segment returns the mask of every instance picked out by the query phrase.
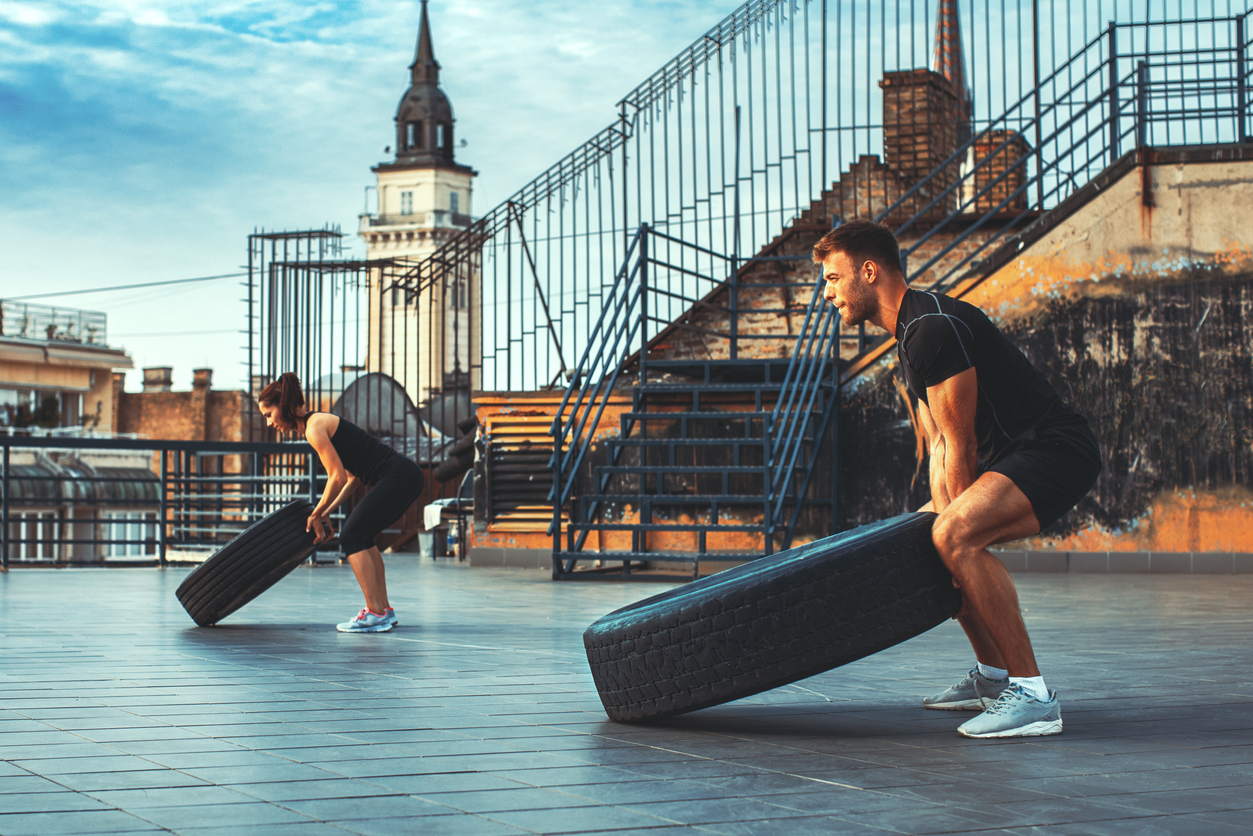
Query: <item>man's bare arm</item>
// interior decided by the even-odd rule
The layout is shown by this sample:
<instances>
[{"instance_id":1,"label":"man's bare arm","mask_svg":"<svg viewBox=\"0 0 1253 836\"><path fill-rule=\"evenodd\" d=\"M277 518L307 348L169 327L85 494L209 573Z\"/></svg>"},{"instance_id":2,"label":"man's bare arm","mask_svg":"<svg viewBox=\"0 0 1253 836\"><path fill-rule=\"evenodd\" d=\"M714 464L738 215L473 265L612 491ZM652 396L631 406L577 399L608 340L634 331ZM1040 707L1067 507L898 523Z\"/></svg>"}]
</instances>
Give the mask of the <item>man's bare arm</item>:
<instances>
[{"instance_id":1,"label":"man's bare arm","mask_svg":"<svg viewBox=\"0 0 1253 836\"><path fill-rule=\"evenodd\" d=\"M944 439L933 418L927 405L920 400L918 404L918 416L925 435L929 457L928 468L932 500L919 510L943 511L951 501L947 488L944 469L945 455L945 446Z\"/></svg>"},{"instance_id":2,"label":"man's bare arm","mask_svg":"<svg viewBox=\"0 0 1253 836\"><path fill-rule=\"evenodd\" d=\"M941 474L937 474L934 465L931 471L933 486L939 481L943 483L949 502L962 494L977 478L977 464L978 460L975 421L978 394L977 371L972 367L934 386L928 387L929 419L935 426L942 441L943 455ZM942 474L942 478L937 480L936 476Z\"/></svg>"}]
</instances>

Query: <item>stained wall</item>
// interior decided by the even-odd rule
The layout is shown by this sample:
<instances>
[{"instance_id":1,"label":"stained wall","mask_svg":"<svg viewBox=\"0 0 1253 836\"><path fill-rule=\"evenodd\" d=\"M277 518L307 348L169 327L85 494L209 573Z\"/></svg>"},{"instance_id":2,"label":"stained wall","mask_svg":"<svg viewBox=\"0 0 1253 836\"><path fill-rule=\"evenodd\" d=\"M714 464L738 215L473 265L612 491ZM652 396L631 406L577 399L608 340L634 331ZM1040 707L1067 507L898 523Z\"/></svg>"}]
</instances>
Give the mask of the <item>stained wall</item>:
<instances>
[{"instance_id":1,"label":"stained wall","mask_svg":"<svg viewBox=\"0 0 1253 836\"><path fill-rule=\"evenodd\" d=\"M987 311L1050 379L1060 394L1090 419L1101 443L1105 468L1094 491L1054 527L1021 547L1078 551L1253 552L1253 421L1253 232L1246 221L1253 206L1253 161L1225 158L1219 149L1211 152L1158 152L1147 166L1134 167L989 276L957 288L953 293ZM841 415L841 527L847 527L919 506L929 494L910 403L901 388L893 350L883 358L846 386Z\"/></svg>"}]
</instances>

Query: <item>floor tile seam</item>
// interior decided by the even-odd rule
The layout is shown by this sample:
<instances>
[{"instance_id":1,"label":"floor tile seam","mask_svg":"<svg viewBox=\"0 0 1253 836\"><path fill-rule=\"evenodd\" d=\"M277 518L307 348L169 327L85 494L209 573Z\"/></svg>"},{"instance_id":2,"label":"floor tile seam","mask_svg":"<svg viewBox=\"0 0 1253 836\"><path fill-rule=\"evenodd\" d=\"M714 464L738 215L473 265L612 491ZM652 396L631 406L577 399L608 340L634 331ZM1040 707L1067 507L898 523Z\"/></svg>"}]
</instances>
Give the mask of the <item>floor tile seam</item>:
<instances>
[{"instance_id":1,"label":"floor tile seam","mask_svg":"<svg viewBox=\"0 0 1253 836\"><path fill-rule=\"evenodd\" d=\"M662 824L654 825L654 827L669 825L690 826L681 821L631 809L618 805L599 802L590 807L571 808L581 810L610 808L658 819ZM520 825L497 819L491 817L495 815L501 815L511 812L547 812L543 810L526 810L524 811L494 811L490 813L472 814L509 827L514 827L536 833L543 832L530 830ZM632 825L625 828L603 828L599 830L569 831L571 832L596 833L611 833L615 830L634 829L639 829L639 825Z\"/></svg>"}]
</instances>

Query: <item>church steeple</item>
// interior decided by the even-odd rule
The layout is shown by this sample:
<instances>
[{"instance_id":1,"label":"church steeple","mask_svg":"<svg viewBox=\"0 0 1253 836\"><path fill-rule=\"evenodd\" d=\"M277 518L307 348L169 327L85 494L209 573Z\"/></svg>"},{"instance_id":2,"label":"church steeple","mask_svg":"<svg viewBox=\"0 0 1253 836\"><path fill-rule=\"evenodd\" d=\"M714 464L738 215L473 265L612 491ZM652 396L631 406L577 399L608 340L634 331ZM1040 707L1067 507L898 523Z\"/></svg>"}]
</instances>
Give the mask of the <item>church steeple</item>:
<instances>
[{"instance_id":1,"label":"church steeple","mask_svg":"<svg viewBox=\"0 0 1253 836\"><path fill-rule=\"evenodd\" d=\"M964 60L959 20L958 0L940 0L938 14L932 70L943 75L948 79L957 98L964 103L968 103L970 98L969 92L966 86Z\"/></svg>"},{"instance_id":2,"label":"church steeple","mask_svg":"<svg viewBox=\"0 0 1253 836\"><path fill-rule=\"evenodd\" d=\"M436 166L455 166L453 147L453 130L454 120L451 106L446 96L438 86L440 66L434 56L427 0L423 1L415 58L410 66L411 84L399 103L396 119L397 139L395 165Z\"/></svg>"},{"instance_id":3,"label":"church steeple","mask_svg":"<svg viewBox=\"0 0 1253 836\"><path fill-rule=\"evenodd\" d=\"M427 0L422 0L422 8L418 38L414 62L410 66L412 82L414 86L425 84L438 85L439 63L435 60L431 37L427 4Z\"/></svg>"}]
</instances>

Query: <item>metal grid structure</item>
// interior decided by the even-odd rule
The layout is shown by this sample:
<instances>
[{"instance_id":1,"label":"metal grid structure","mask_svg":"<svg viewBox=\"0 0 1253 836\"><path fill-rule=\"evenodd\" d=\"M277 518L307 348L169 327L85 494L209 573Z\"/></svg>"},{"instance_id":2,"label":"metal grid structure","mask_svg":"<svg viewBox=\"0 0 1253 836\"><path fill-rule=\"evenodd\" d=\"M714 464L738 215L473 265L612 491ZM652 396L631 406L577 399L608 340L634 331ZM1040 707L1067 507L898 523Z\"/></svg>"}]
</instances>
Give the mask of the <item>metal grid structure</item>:
<instances>
[{"instance_id":1,"label":"metal grid structure","mask_svg":"<svg viewBox=\"0 0 1253 836\"><path fill-rule=\"evenodd\" d=\"M471 416L469 360L475 355L474 319L470 314L474 288L466 271L449 271L439 281L419 290L396 280L413 265L402 259L342 260L341 232L329 227L321 230L255 233L249 237L248 330L249 381L253 396L284 372L292 371L300 378L310 410L333 411L369 431L424 468L429 485ZM274 431L253 423L252 440L275 440ZM451 495L456 484L440 484L435 495ZM475 262L471 257L461 265L471 271Z\"/></svg>"},{"instance_id":2,"label":"metal grid structure","mask_svg":"<svg viewBox=\"0 0 1253 836\"><path fill-rule=\"evenodd\" d=\"M0 298L0 336L40 340L82 343L95 346L107 346L107 318L105 313L29 303Z\"/></svg>"},{"instance_id":3,"label":"metal grid structure","mask_svg":"<svg viewBox=\"0 0 1253 836\"><path fill-rule=\"evenodd\" d=\"M326 478L316 470L316 455L307 444L251 442L199 442L112 438L10 436L0 436L0 566L26 565L164 565L172 551L184 558L203 559L252 523L297 497L316 502ZM93 454L140 456L146 462L144 467L97 467L87 462ZM343 518L342 509L331 516L337 529Z\"/></svg>"}]
</instances>

